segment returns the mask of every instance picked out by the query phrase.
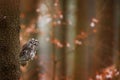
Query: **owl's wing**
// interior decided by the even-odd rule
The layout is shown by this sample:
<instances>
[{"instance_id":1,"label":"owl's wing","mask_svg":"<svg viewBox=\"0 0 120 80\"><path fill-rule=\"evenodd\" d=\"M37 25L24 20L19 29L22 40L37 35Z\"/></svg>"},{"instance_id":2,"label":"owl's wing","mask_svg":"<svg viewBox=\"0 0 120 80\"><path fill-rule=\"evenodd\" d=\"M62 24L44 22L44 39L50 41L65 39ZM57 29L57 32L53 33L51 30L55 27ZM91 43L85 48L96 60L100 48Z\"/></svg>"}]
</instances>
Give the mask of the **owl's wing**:
<instances>
[{"instance_id":1,"label":"owl's wing","mask_svg":"<svg viewBox=\"0 0 120 80\"><path fill-rule=\"evenodd\" d=\"M28 59L26 55L25 55L27 52L27 50L23 50L25 51L21 51L20 56L19 54L20 59L19 57L20 63L23 67L24 66L28 63L25 61L28 61Z\"/></svg>"},{"instance_id":2,"label":"owl's wing","mask_svg":"<svg viewBox=\"0 0 120 80\"><path fill-rule=\"evenodd\" d=\"M21 51L19 56L21 60L26 60L27 56L25 55L29 52L27 50L23 50Z\"/></svg>"},{"instance_id":3,"label":"owl's wing","mask_svg":"<svg viewBox=\"0 0 120 80\"><path fill-rule=\"evenodd\" d=\"M28 51L24 50L21 50L20 55L19 53L20 58L22 56L24 56L24 54Z\"/></svg>"},{"instance_id":4,"label":"owl's wing","mask_svg":"<svg viewBox=\"0 0 120 80\"><path fill-rule=\"evenodd\" d=\"M26 54L27 52L28 44L26 44L28 43L24 44L20 52L20 55L18 56L22 56Z\"/></svg>"}]
</instances>

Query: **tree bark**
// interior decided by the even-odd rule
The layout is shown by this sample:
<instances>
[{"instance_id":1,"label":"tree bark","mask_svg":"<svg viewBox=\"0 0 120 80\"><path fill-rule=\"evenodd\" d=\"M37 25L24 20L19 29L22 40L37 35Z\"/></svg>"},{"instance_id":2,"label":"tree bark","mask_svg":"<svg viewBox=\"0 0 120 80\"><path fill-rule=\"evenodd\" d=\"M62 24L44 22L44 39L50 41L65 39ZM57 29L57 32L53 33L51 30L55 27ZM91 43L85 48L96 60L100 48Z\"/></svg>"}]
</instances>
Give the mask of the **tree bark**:
<instances>
[{"instance_id":1,"label":"tree bark","mask_svg":"<svg viewBox=\"0 0 120 80\"><path fill-rule=\"evenodd\" d=\"M18 58L19 48L20 50L19 45L19 2L20 4L19 0L1 0L0 3L0 80L18 80L19 78L19 65Z\"/></svg>"}]
</instances>

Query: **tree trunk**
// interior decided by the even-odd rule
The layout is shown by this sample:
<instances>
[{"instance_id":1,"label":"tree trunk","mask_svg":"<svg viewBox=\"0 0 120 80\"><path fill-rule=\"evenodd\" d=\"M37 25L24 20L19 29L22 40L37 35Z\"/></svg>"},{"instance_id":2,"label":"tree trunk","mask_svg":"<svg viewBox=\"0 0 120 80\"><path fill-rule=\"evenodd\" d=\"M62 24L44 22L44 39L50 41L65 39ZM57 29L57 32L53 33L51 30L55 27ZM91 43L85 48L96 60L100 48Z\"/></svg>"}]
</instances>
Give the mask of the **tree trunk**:
<instances>
[{"instance_id":1,"label":"tree trunk","mask_svg":"<svg viewBox=\"0 0 120 80\"><path fill-rule=\"evenodd\" d=\"M66 77L67 79L65 80L75 80L73 79L74 77L74 69L75 61L74 63L75 55L75 49L74 51L75 47L74 41L76 34L75 36L76 32L75 28L76 24L76 21L77 23L76 18L77 18L76 15L76 5L77 7L76 2L78 1L74 0L68 0L70 1L67 0L67 3L65 4L66 6L66 20L68 21L66 33Z\"/></svg>"},{"instance_id":2,"label":"tree trunk","mask_svg":"<svg viewBox=\"0 0 120 80\"><path fill-rule=\"evenodd\" d=\"M61 77L57 80L66 80L66 46L65 48L66 36L67 26L64 24L62 24L66 22L66 4L68 0L61 0L62 16L63 14L64 16L62 20L61 19L62 25L58 28L59 30L60 31L55 34L58 34L59 37L58 37L60 41L63 45L63 46L61 49L60 48L58 53L60 54L61 61L60 64L60 73L59 71L60 75L59 77ZM58 63L59 65L59 62Z\"/></svg>"},{"instance_id":3,"label":"tree trunk","mask_svg":"<svg viewBox=\"0 0 120 80\"><path fill-rule=\"evenodd\" d=\"M115 62L118 70L120 73L120 1L119 0L115 0L115 22L114 20L115 24L116 32L114 33L116 33L115 37L116 41L115 45L116 43L116 47L114 47L118 50L116 51L117 53L117 54L115 58L116 58L116 61ZM120 75L117 77L118 78L113 80L120 80Z\"/></svg>"},{"instance_id":4,"label":"tree trunk","mask_svg":"<svg viewBox=\"0 0 120 80\"><path fill-rule=\"evenodd\" d=\"M85 39L80 39L82 38L77 39L77 38L75 39L81 43L80 45L76 45L76 46L75 50L76 48L75 55L75 69L74 76L74 80L87 80L87 65L86 61L87 63L86 59L87 61L86 55L87 57L86 47L84 43ZM86 34L87 29L88 25L87 16L87 6L86 2L87 4L86 0L77 0L77 20L76 31L76 35L79 36L80 35L81 36L85 36Z\"/></svg>"},{"instance_id":5,"label":"tree trunk","mask_svg":"<svg viewBox=\"0 0 120 80\"><path fill-rule=\"evenodd\" d=\"M96 1L96 16L99 21L97 25L97 29L96 40L96 45L94 55L95 55L94 58L93 70L94 72L92 73L96 73L96 71L100 71L99 70L107 67L112 65L113 63L113 51L114 45L113 47L114 41L114 19L113 14L114 16L113 12L114 4L113 5L114 0L100 0Z\"/></svg>"},{"instance_id":6,"label":"tree trunk","mask_svg":"<svg viewBox=\"0 0 120 80\"><path fill-rule=\"evenodd\" d=\"M19 64L18 60L19 48L19 2L20 4L19 0L1 0L0 3L0 80L18 80L19 78Z\"/></svg>"}]
</instances>

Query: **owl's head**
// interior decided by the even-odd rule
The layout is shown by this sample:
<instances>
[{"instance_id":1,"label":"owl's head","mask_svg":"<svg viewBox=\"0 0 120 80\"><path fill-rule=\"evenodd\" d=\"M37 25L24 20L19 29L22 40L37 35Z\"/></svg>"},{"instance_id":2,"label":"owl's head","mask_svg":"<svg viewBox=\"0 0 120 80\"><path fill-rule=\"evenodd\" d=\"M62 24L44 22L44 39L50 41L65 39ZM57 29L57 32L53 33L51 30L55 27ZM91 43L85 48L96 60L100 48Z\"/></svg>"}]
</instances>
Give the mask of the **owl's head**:
<instances>
[{"instance_id":1,"label":"owl's head","mask_svg":"<svg viewBox=\"0 0 120 80\"><path fill-rule=\"evenodd\" d=\"M37 46L39 45L39 41L36 39L32 38L29 42L31 44Z\"/></svg>"}]
</instances>

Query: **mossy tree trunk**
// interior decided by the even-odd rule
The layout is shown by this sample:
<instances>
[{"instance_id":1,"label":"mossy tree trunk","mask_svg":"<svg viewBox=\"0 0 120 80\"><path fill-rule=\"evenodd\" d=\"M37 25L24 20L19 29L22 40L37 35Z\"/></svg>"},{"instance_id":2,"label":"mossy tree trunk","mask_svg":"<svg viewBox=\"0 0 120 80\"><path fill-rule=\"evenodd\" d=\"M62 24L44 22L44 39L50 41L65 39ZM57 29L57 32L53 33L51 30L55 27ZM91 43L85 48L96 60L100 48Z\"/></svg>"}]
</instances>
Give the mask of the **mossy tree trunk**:
<instances>
[{"instance_id":1,"label":"mossy tree trunk","mask_svg":"<svg viewBox=\"0 0 120 80\"><path fill-rule=\"evenodd\" d=\"M0 80L18 80L19 78L19 64L18 60L19 48L19 2L20 4L19 0L1 0L0 3Z\"/></svg>"}]
</instances>

